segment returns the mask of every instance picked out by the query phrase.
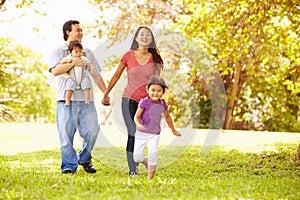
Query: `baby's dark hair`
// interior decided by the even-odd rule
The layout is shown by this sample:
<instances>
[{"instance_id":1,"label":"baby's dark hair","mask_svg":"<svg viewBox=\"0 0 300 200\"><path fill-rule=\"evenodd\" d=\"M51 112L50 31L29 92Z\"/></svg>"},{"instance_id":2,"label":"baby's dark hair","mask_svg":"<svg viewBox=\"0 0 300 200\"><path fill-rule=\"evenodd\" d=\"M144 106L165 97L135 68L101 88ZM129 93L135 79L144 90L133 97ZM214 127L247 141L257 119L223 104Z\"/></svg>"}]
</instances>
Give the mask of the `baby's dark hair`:
<instances>
[{"instance_id":1,"label":"baby's dark hair","mask_svg":"<svg viewBox=\"0 0 300 200\"><path fill-rule=\"evenodd\" d=\"M73 52L71 51L75 48L81 49L82 51L83 47L82 44L77 40L72 41L70 42L68 48L70 53L71 52Z\"/></svg>"},{"instance_id":2,"label":"baby's dark hair","mask_svg":"<svg viewBox=\"0 0 300 200\"><path fill-rule=\"evenodd\" d=\"M165 82L161 77L157 76L151 76L149 80L147 85L147 89L149 89L151 85L155 84L159 85L163 88L163 92L165 92L165 89L168 88L166 84L165 83Z\"/></svg>"}]
</instances>

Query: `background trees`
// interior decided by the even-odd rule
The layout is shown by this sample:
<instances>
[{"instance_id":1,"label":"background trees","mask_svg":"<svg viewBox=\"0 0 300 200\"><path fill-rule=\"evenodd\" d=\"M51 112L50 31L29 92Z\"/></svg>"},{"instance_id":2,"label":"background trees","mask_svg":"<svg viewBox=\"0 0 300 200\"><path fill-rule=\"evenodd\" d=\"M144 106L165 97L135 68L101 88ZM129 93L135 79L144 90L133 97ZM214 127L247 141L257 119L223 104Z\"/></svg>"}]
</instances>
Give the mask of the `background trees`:
<instances>
[{"instance_id":1,"label":"background trees","mask_svg":"<svg viewBox=\"0 0 300 200\"><path fill-rule=\"evenodd\" d=\"M299 114L299 75L299 52L294 51L299 48L299 41L299 37L298 33L299 29L299 6L295 1L240 1L236 2L212 0L194 3L193 1L183 1L188 5L186 13L177 17L180 29L190 37L201 39L209 52L214 58L223 78L227 96L227 107L226 118L224 128L231 129L234 121L248 121L251 123L255 122L261 124L263 129L272 130L282 130L299 131L299 124L298 120Z\"/></svg>"},{"instance_id":2,"label":"background trees","mask_svg":"<svg viewBox=\"0 0 300 200\"><path fill-rule=\"evenodd\" d=\"M0 73L1 77L0 86L0 121L7 120L26 120L42 118L49 122L49 121L53 121L55 113L53 109L54 105L53 97L56 96L45 83L47 77L43 74L47 69L47 65L41 62L41 56L35 54L28 48L20 46L14 46L11 39L7 38L0 38Z\"/></svg>"},{"instance_id":3,"label":"background trees","mask_svg":"<svg viewBox=\"0 0 300 200\"><path fill-rule=\"evenodd\" d=\"M206 128L211 126L212 111L215 107L212 103L212 92L209 87L216 79L207 79L208 75L206 69L218 69L219 76L223 82L226 94L226 108L224 128L228 129L235 128L248 128L275 131L300 131L299 114L299 103L300 85L299 81L300 65L300 45L299 38L300 8L297 0L273 0L263 1L245 0L237 1L217 0L193 1L189 0L173 1L165 1L157 0L149 2L139 1L90 0L94 7L99 10L99 16L95 22L85 25L96 38L106 38L115 41L123 40L127 33L133 31L140 25L144 25L165 30L162 34L157 33L158 46L161 50L166 63L165 75L181 72L172 78L173 85L185 81L187 86L180 96L170 94L169 101L178 124L184 124L183 113L191 113L194 117L193 126L197 128ZM177 41L172 44L172 32L180 35L192 44L174 45ZM0 82L3 88L7 87L12 75L3 67L0 71L4 78ZM118 56L106 63L105 69L112 70L112 64L117 62ZM201 48L196 51L192 50L193 45ZM243 124L237 127L238 122ZM31 1L27 1L29 7Z\"/></svg>"}]
</instances>

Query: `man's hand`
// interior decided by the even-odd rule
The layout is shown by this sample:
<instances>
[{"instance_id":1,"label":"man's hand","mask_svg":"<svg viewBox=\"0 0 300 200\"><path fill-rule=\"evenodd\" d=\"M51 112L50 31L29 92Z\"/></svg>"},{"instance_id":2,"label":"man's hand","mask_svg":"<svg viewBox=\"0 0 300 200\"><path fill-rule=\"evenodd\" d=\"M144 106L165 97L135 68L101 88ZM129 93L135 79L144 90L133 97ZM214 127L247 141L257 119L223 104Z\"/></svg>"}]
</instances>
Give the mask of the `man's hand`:
<instances>
[{"instance_id":1,"label":"man's hand","mask_svg":"<svg viewBox=\"0 0 300 200\"><path fill-rule=\"evenodd\" d=\"M78 66L83 67L84 65L84 61L80 58L74 58L76 59L72 59L72 63L74 66Z\"/></svg>"},{"instance_id":2,"label":"man's hand","mask_svg":"<svg viewBox=\"0 0 300 200\"><path fill-rule=\"evenodd\" d=\"M110 104L110 97L108 96L104 96L102 100L102 104L106 106L109 106Z\"/></svg>"}]
</instances>

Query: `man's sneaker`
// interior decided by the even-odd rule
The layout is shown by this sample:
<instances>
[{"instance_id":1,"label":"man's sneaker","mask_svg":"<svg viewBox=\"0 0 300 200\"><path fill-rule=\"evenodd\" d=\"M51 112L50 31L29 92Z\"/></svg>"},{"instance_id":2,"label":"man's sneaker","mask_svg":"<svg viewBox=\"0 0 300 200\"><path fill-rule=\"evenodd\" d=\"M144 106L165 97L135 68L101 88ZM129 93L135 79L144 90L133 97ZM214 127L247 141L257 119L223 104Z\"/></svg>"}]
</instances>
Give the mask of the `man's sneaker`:
<instances>
[{"instance_id":1,"label":"man's sneaker","mask_svg":"<svg viewBox=\"0 0 300 200\"><path fill-rule=\"evenodd\" d=\"M66 170L62 171L62 174L74 174L74 172L70 170Z\"/></svg>"},{"instance_id":2,"label":"man's sneaker","mask_svg":"<svg viewBox=\"0 0 300 200\"><path fill-rule=\"evenodd\" d=\"M88 173L96 173L96 169L92 164L91 162L87 163L79 163L79 165L82 165L83 169Z\"/></svg>"}]
</instances>

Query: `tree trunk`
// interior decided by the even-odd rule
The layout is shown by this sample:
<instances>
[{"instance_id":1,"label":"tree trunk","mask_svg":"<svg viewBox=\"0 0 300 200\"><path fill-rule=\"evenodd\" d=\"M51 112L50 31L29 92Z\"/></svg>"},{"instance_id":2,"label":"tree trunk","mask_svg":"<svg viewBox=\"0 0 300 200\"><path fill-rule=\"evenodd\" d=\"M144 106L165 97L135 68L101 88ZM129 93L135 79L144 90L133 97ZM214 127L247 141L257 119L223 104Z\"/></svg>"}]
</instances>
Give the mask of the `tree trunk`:
<instances>
[{"instance_id":1,"label":"tree trunk","mask_svg":"<svg viewBox=\"0 0 300 200\"><path fill-rule=\"evenodd\" d=\"M238 90L239 82L241 74L241 71L242 65L238 64L235 69L236 69L234 75L232 86L231 95L230 93L229 99L227 105L225 120L224 129L231 129L233 120L233 111L235 106L235 102L237 99Z\"/></svg>"}]
</instances>

